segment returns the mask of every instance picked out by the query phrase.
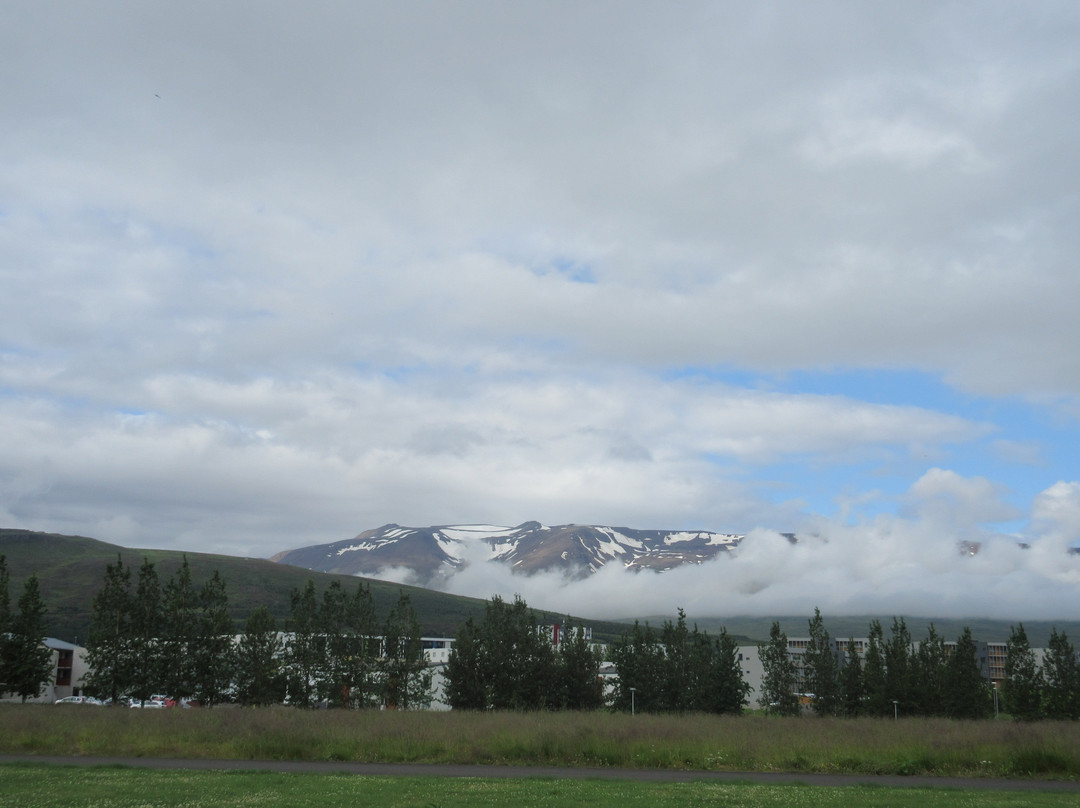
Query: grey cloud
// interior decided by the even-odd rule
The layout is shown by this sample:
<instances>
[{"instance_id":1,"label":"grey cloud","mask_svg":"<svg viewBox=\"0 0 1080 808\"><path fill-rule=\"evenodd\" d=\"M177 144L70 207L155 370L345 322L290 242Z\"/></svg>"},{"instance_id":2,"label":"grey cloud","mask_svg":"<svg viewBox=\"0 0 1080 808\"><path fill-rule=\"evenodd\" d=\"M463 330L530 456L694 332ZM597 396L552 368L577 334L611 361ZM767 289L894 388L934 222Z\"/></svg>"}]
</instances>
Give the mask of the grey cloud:
<instances>
[{"instance_id":1,"label":"grey cloud","mask_svg":"<svg viewBox=\"0 0 1080 808\"><path fill-rule=\"evenodd\" d=\"M707 378L713 368L764 376L802 369L919 370L973 395L1021 398L1038 412L1076 419L1080 386L1076 209L1077 11L1070 5L810 4L507 4L203 3L166 5L117 1L56 11L38 2L6 2L0 20L0 361L0 514L13 523L193 549L230 545L247 555L324 541L382 522L524 521L789 529L807 518L806 492L769 465L804 456L817 469L864 463L877 469L925 454L943 475L902 496L907 520L985 538L980 520L1009 518L994 480L948 479L950 451L996 438L998 451L1034 460L1038 446L966 411L868 403L848 396L734 388ZM833 492L842 509L877 496L873 479L862 490ZM889 526L889 540L922 540L903 520ZM1034 510L1049 513L1057 500L1046 493Z\"/></svg>"}]
</instances>

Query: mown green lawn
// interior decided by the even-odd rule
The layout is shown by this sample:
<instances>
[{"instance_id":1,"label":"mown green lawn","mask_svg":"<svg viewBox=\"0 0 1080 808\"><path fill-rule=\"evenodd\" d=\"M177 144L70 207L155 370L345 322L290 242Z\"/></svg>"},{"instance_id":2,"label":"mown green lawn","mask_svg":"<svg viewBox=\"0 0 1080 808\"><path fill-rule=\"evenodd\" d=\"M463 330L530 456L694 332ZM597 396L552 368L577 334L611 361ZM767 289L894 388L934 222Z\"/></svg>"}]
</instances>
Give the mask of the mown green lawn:
<instances>
[{"instance_id":1,"label":"mown green lawn","mask_svg":"<svg viewBox=\"0 0 1080 808\"><path fill-rule=\"evenodd\" d=\"M792 784L776 785L713 783L650 783L605 780L507 779L412 777L376 777L336 774L289 774L268 772L152 770L96 767L92 768L30 764L0 764L0 805L26 808L152 808L171 806L187 808L229 808L247 806L294 808L314 806L450 808L454 806L594 806L598 808L647 808L707 806L832 808L837 805L857 805L863 808L987 807L1026 808L1076 806L1077 793L997 791L861 786L830 787Z\"/></svg>"}]
</instances>

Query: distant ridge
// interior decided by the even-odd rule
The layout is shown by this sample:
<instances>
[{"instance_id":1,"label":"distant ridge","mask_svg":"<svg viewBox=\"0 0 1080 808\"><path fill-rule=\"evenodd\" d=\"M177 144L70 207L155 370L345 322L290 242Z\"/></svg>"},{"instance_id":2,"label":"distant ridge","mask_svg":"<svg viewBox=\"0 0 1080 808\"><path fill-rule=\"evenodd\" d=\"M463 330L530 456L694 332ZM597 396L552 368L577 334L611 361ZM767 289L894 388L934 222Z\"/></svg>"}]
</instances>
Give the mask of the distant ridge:
<instances>
[{"instance_id":1,"label":"distant ridge","mask_svg":"<svg viewBox=\"0 0 1080 808\"><path fill-rule=\"evenodd\" d=\"M6 556L12 601L17 602L24 579L35 573L48 610L46 618L49 635L71 642L85 642L91 621L93 596L103 584L106 566L116 561L118 554L134 576L145 557L154 563L162 581L173 575L186 555L196 585L209 578L216 569L225 579L231 616L238 631L255 606L266 605L283 629L290 614L290 594L294 588L302 588L309 577L321 593L336 579L350 590L356 588L356 579L272 562L268 560L199 553L122 547L90 538L0 527L0 555ZM384 618L403 590L409 595L425 635L453 636L465 619L482 617L487 600L453 595L423 588L378 580L368 580L379 619ZM598 638L615 637L624 627L611 621L587 620ZM543 604L529 604L542 618L556 623L566 615L543 611Z\"/></svg>"},{"instance_id":2,"label":"distant ridge","mask_svg":"<svg viewBox=\"0 0 1080 808\"><path fill-rule=\"evenodd\" d=\"M420 583L449 576L468 563L486 562L506 565L516 572L530 574L545 571L560 571L572 577L585 577L612 563L627 569L663 571L687 564L699 564L731 551L744 539L743 535L690 530L647 530L589 525L546 526L531 520L515 527L484 525L413 527L388 524L343 541L300 548L275 555L271 560L326 572L376 576L387 569L409 569ZM794 534L785 534L794 543Z\"/></svg>"}]
</instances>

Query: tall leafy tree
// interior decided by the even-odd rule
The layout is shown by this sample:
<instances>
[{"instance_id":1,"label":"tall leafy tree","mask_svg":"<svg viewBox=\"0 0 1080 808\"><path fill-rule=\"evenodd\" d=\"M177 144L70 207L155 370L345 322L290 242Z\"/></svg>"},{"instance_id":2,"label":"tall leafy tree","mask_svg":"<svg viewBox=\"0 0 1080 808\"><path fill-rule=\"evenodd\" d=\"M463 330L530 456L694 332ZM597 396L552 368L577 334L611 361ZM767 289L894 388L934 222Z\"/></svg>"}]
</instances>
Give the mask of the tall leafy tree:
<instances>
[{"instance_id":1,"label":"tall leafy tree","mask_svg":"<svg viewBox=\"0 0 1080 808\"><path fill-rule=\"evenodd\" d=\"M415 611L407 594L401 592L398 602L390 611L383 629L383 651L381 668L384 704L389 709L414 709L426 706L430 703L431 676L422 647L419 624Z\"/></svg>"},{"instance_id":2,"label":"tall leafy tree","mask_svg":"<svg viewBox=\"0 0 1080 808\"><path fill-rule=\"evenodd\" d=\"M11 617L9 585L9 576L5 556L0 553L0 696L9 691L8 683L11 676L9 655L8 648Z\"/></svg>"},{"instance_id":3,"label":"tall leafy tree","mask_svg":"<svg viewBox=\"0 0 1080 808\"><path fill-rule=\"evenodd\" d=\"M779 623L774 621L771 627L769 641L759 647L759 656L763 668L761 701L764 705L767 713L778 715L799 715L798 699L794 691L796 683L796 667L788 652L788 639L785 633L781 631Z\"/></svg>"},{"instance_id":4,"label":"tall leafy tree","mask_svg":"<svg viewBox=\"0 0 1080 808\"><path fill-rule=\"evenodd\" d=\"M603 705L603 690L600 678L601 653L590 645L582 625L573 625L568 618L563 626L563 630L558 648L559 692L560 701L558 706L573 710L593 710Z\"/></svg>"},{"instance_id":5,"label":"tall leafy tree","mask_svg":"<svg viewBox=\"0 0 1080 808\"><path fill-rule=\"evenodd\" d=\"M977 719L986 717L990 709L990 694L989 687L980 670L977 658L977 649L969 628L965 626L947 662L945 679L943 685L943 699L946 717L962 719Z\"/></svg>"},{"instance_id":6,"label":"tall leafy tree","mask_svg":"<svg viewBox=\"0 0 1080 808\"><path fill-rule=\"evenodd\" d=\"M320 630L325 638L326 648L326 660L323 673L326 694L331 703L354 707L375 705L379 699L379 689L376 683L376 661L379 651L378 631L370 589L360 582L354 594L349 596L339 582L335 581L324 591L319 613Z\"/></svg>"},{"instance_id":7,"label":"tall leafy tree","mask_svg":"<svg viewBox=\"0 0 1080 808\"><path fill-rule=\"evenodd\" d=\"M471 616L458 630L445 670L445 700L452 709L471 710L484 710L487 706L487 684L482 666L481 645L481 633Z\"/></svg>"},{"instance_id":8,"label":"tall leafy tree","mask_svg":"<svg viewBox=\"0 0 1080 808\"><path fill-rule=\"evenodd\" d=\"M837 654L831 637L826 629L819 609L815 607L814 618L809 621L809 630L810 640L804 654L804 672L805 683L814 694L813 703L814 712L820 716L829 716L837 714L839 705L838 666Z\"/></svg>"},{"instance_id":9,"label":"tall leafy tree","mask_svg":"<svg viewBox=\"0 0 1080 808\"><path fill-rule=\"evenodd\" d=\"M200 627L199 597L192 582L190 568L185 555L181 565L165 585L163 592L164 608L162 646L162 668L161 679L165 692L178 701L193 696L196 691L196 656L194 652Z\"/></svg>"},{"instance_id":10,"label":"tall leafy tree","mask_svg":"<svg viewBox=\"0 0 1080 808\"><path fill-rule=\"evenodd\" d=\"M692 709L697 695L697 685L692 656L693 652L685 612L679 607L676 622L665 621L660 638L664 651L662 670L663 674L659 698L661 710L684 712Z\"/></svg>"},{"instance_id":11,"label":"tall leafy tree","mask_svg":"<svg viewBox=\"0 0 1080 808\"><path fill-rule=\"evenodd\" d=\"M1052 631L1043 662L1042 670L1044 682L1042 701L1044 714L1047 718L1062 720L1075 720L1080 718L1080 671L1074 646L1070 643L1065 632L1058 633L1056 626Z\"/></svg>"},{"instance_id":12,"label":"tall leafy tree","mask_svg":"<svg viewBox=\"0 0 1080 808\"><path fill-rule=\"evenodd\" d=\"M866 695L866 710L867 714L879 717L892 714L893 708L891 701L892 697L888 691L883 631L880 621L875 619L871 621L868 632L868 644L866 649L863 676Z\"/></svg>"},{"instance_id":13,"label":"tall leafy tree","mask_svg":"<svg viewBox=\"0 0 1080 808\"><path fill-rule=\"evenodd\" d=\"M714 642L705 695L699 707L709 712L724 714L740 714L747 703L751 686L744 680L737 642L723 627L720 633Z\"/></svg>"},{"instance_id":14,"label":"tall leafy tree","mask_svg":"<svg viewBox=\"0 0 1080 808\"><path fill-rule=\"evenodd\" d=\"M91 694L108 700L119 705L121 696L127 695L133 683L133 666L131 654L131 609L130 570L123 565L122 558L118 555L116 563L107 565L102 588L94 595L92 619L87 642L87 656L88 672L85 677L86 691Z\"/></svg>"},{"instance_id":15,"label":"tall leafy tree","mask_svg":"<svg viewBox=\"0 0 1080 808\"><path fill-rule=\"evenodd\" d=\"M663 709L663 693L665 655L656 633L647 622L643 625L636 620L631 631L621 636L612 649L611 656L618 675L614 698L614 707L625 712L636 711L651 712Z\"/></svg>"},{"instance_id":16,"label":"tall leafy tree","mask_svg":"<svg viewBox=\"0 0 1080 808\"><path fill-rule=\"evenodd\" d=\"M32 575L25 581L23 594L19 598L17 611L10 620L10 630L6 650L9 656L8 671L8 686L11 692L20 697L24 701L39 696L53 673L52 652L44 643L46 605L42 599L36 575Z\"/></svg>"},{"instance_id":17,"label":"tall leafy tree","mask_svg":"<svg viewBox=\"0 0 1080 808\"><path fill-rule=\"evenodd\" d=\"M349 596L338 581L334 581L323 592L318 614L318 630L325 643L325 655L320 673L321 689L330 703L339 706L349 703L350 686L348 673L354 640Z\"/></svg>"},{"instance_id":18,"label":"tall leafy tree","mask_svg":"<svg viewBox=\"0 0 1080 808\"><path fill-rule=\"evenodd\" d=\"M481 665L486 683L488 706L497 709L542 709L555 706L557 699L556 670L555 658L550 636L541 630L534 613L518 595L510 605L496 595L486 604L481 630Z\"/></svg>"},{"instance_id":19,"label":"tall leafy tree","mask_svg":"<svg viewBox=\"0 0 1080 808\"><path fill-rule=\"evenodd\" d=\"M346 670L346 681L350 689L350 706L357 707L379 706L378 662L381 646L374 602L369 586L363 582L359 582L352 598L350 606L351 632L352 639L349 648L349 663Z\"/></svg>"},{"instance_id":20,"label":"tall leafy tree","mask_svg":"<svg viewBox=\"0 0 1080 808\"><path fill-rule=\"evenodd\" d=\"M1041 715L1041 702L1042 678L1035 656L1022 623L1011 628L1009 638L1006 645L1006 656L1003 687L1003 694L1005 708L1015 720L1030 721L1037 720Z\"/></svg>"},{"instance_id":21,"label":"tall leafy tree","mask_svg":"<svg viewBox=\"0 0 1080 808\"><path fill-rule=\"evenodd\" d=\"M268 608L262 605L255 608L246 621L243 634L238 643L236 656L237 684L237 700L240 704L250 706L264 706L284 701L286 690L281 658L284 645L276 629L275 621Z\"/></svg>"},{"instance_id":22,"label":"tall leafy tree","mask_svg":"<svg viewBox=\"0 0 1080 808\"><path fill-rule=\"evenodd\" d=\"M194 693L202 704L208 707L228 699L235 672L234 626L228 610L227 585L215 569L211 577L206 581L199 592L198 601L197 629L190 646L192 661L192 681Z\"/></svg>"},{"instance_id":23,"label":"tall leafy tree","mask_svg":"<svg viewBox=\"0 0 1080 808\"><path fill-rule=\"evenodd\" d=\"M134 596L129 600L130 614L128 645L130 656L131 682L129 694L134 698L144 702L160 689L163 670L162 652L160 636L163 628L163 615L160 583L154 564L145 558L138 572Z\"/></svg>"},{"instance_id":24,"label":"tall leafy tree","mask_svg":"<svg viewBox=\"0 0 1080 808\"><path fill-rule=\"evenodd\" d=\"M325 664L325 639L321 632L319 605L313 580L308 578L303 589L294 589L291 594L291 616L289 637L286 650L289 699L298 706L309 707L313 705L319 697L319 686Z\"/></svg>"},{"instance_id":25,"label":"tall leafy tree","mask_svg":"<svg viewBox=\"0 0 1080 808\"><path fill-rule=\"evenodd\" d=\"M937 716L944 715L946 711L944 700L945 684L947 672L947 659L944 638L936 632L934 625L929 624L926 639L920 642L912 661L912 695L915 713L927 716Z\"/></svg>"},{"instance_id":26,"label":"tall leafy tree","mask_svg":"<svg viewBox=\"0 0 1080 808\"><path fill-rule=\"evenodd\" d=\"M891 707L893 701L897 702L896 706L900 714L914 714L915 710L912 683L912 638L903 618L894 617L890 636L884 647L886 693Z\"/></svg>"},{"instance_id":27,"label":"tall leafy tree","mask_svg":"<svg viewBox=\"0 0 1080 808\"><path fill-rule=\"evenodd\" d=\"M856 651L854 638L849 638L838 678L839 684L839 713L847 717L856 717L864 714L866 690L863 668L858 652Z\"/></svg>"}]
</instances>

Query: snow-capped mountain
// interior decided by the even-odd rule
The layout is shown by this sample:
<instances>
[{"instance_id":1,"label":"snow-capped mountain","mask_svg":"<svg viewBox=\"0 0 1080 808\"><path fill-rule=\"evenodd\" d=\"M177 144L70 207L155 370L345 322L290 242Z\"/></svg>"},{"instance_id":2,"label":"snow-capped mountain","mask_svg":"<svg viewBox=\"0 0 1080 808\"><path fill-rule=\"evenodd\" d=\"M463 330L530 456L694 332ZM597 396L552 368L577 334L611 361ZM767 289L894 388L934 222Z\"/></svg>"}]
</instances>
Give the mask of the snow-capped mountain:
<instances>
[{"instance_id":1,"label":"snow-capped mountain","mask_svg":"<svg viewBox=\"0 0 1080 808\"><path fill-rule=\"evenodd\" d=\"M703 562L736 547L744 536L700 531L641 530L583 525L544 526L537 522L527 522L514 528L485 525L464 525L415 528L391 524L363 532L353 539L283 552L273 557L274 561L325 572L377 577L381 571L391 568L408 568L422 583L451 573L469 563L485 562L509 565L515 572L527 574L553 569L575 576L586 576L611 563L630 569L666 570L683 564Z\"/></svg>"}]
</instances>

